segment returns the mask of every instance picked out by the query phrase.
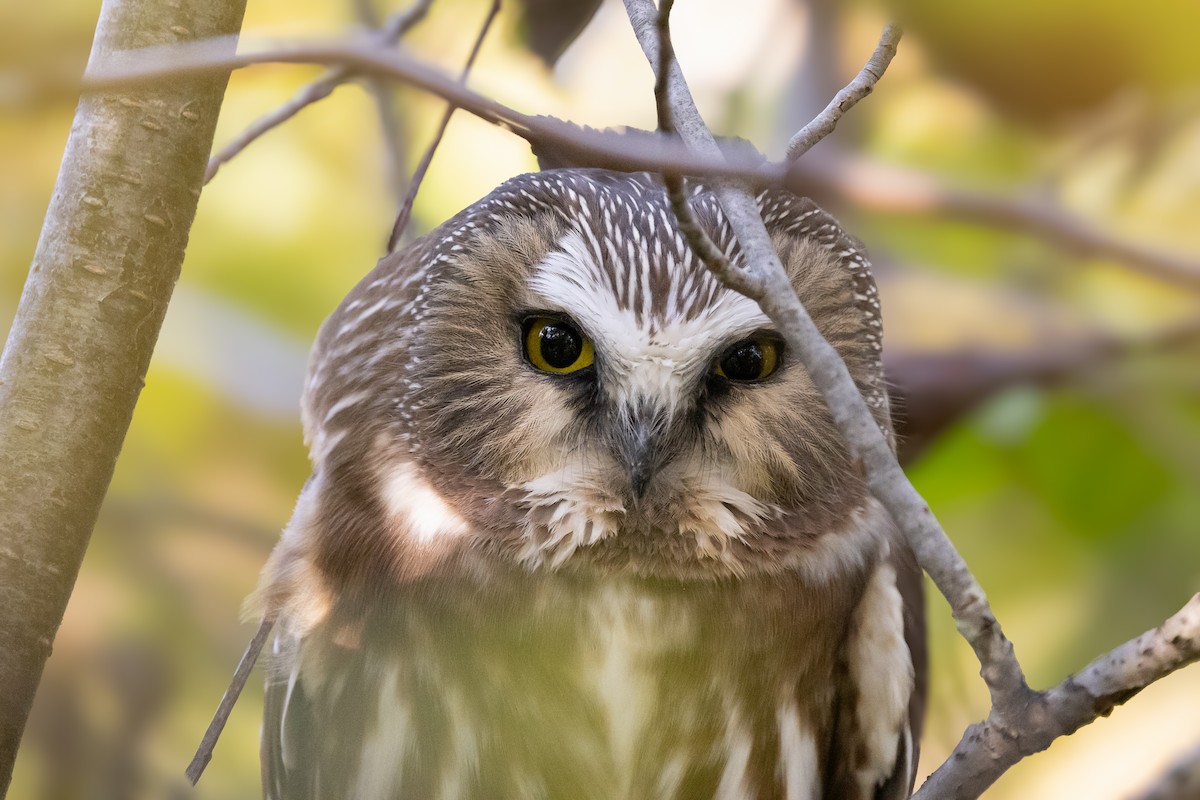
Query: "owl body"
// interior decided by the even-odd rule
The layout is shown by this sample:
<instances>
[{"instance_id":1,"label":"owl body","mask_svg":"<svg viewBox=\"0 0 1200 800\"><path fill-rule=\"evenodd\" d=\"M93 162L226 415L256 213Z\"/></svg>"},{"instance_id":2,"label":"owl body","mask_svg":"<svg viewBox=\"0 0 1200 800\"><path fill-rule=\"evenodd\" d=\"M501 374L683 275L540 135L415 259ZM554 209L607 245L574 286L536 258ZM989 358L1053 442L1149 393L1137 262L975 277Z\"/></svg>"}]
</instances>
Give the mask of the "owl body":
<instances>
[{"instance_id":1,"label":"owl body","mask_svg":"<svg viewBox=\"0 0 1200 800\"><path fill-rule=\"evenodd\" d=\"M278 621L263 737L264 795L271 798L848 798L904 798L911 786L920 721L920 585L909 553L845 452L819 395L755 303L718 285L682 240L657 177L565 169L516 178L369 274L322 327L303 404L315 471L263 578L264 613ZM887 404L879 360L881 330L873 282L859 246L811 202L780 192L763 192L759 204L794 286L887 428ZM735 261L741 256L711 194L695 184L691 200L701 223Z\"/></svg>"}]
</instances>

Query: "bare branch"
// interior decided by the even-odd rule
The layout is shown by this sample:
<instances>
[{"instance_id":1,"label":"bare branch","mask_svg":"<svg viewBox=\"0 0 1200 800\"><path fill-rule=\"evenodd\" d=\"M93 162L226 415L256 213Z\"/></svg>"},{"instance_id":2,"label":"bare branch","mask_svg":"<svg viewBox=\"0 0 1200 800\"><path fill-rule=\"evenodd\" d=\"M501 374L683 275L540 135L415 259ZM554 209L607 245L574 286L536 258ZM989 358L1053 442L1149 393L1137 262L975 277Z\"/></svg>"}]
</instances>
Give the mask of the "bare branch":
<instances>
[{"instance_id":1,"label":"bare branch","mask_svg":"<svg viewBox=\"0 0 1200 800\"><path fill-rule=\"evenodd\" d=\"M205 176L205 183L210 182L222 166L240 153L261 136L292 118L305 108L329 96L335 89L356 76L355 70L344 64L337 64L318 79L303 88L288 101L273 111L258 119L233 140L210 158ZM433 0L417 0L411 7L392 16L378 35L378 44L392 46L425 17Z\"/></svg>"},{"instance_id":2,"label":"bare branch","mask_svg":"<svg viewBox=\"0 0 1200 800\"><path fill-rule=\"evenodd\" d=\"M959 220L1038 238L1070 253L1117 260L1158 279L1194 290L1200 289L1200 259L1129 240L1066 211L1061 206L1039 198L1013 198L949 186L935 176L915 170L873 162L863 158L832 157L792 163L786 185L799 193L829 198L853 208L892 214L917 214Z\"/></svg>"},{"instance_id":3,"label":"bare branch","mask_svg":"<svg viewBox=\"0 0 1200 800\"><path fill-rule=\"evenodd\" d=\"M90 91L157 83L163 79L216 72L257 64L278 63L342 65L357 73L390 77L436 95L488 123L500 126L540 148L550 149L572 164L632 172L668 169L686 175L739 178L763 185L781 184L786 174L784 166L745 156L718 159L702 157L676 143L643 133L639 136L584 128L550 117L528 115L472 91L440 71L399 52L379 49L370 39L346 38L293 45L254 53L223 51L221 39L126 51L90 66L81 86Z\"/></svg>"},{"instance_id":4,"label":"bare branch","mask_svg":"<svg viewBox=\"0 0 1200 800\"><path fill-rule=\"evenodd\" d=\"M81 97L19 306L0 363L0 642L0 797L8 791L15 756L43 669L61 622L129 424L180 269L227 80L227 69L162 85ZM95 63L136 44L236 33L245 10L245 0L167 4L150 0L104 0L90 57ZM215 39L232 54L236 47L236 35Z\"/></svg>"},{"instance_id":5,"label":"bare branch","mask_svg":"<svg viewBox=\"0 0 1200 800\"><path fill-rule=\"evenodd\" d=\"M406 163L406 152L404 130L401 124L392 87L383 79L372 77L364 81L376 107L386 162L387 185L398 204L402 202L407 188L405 171ZM356 18L363 27L373 31L382 28L381 21L371 0L353 0L352 4Z\"/></svg>"},{"instance_id":6,"label":"bare branch","mask_svg":"<svg viewBox=\"0 0 1200 800\"><path fill-rule=\"evenodd\" d=\"M409 221L414 203L426 173L448 126L450 120L457 107L451 103L444 113L434 137L410 179L407 193L403 200L387 246L387 253L392 253L399 244ZM459 80L460 84L465 84L486 36L501 8L501 0L493 0L491 5L461 72Z\"/></svg>"},{"instance_id":7,"label":"bare branch","mask_svg":"<svg viewBox=\"0 0 1200 800\"><path fill-rule=\"evenodd\" d=\"M1044 201L1023 201L947 187L931 176L916 171L858 160L827 159L779 164L737 155L722 158L701 156L664 137L596 131L551 118L527 115L468 90L455 80L400 53L380 50L368 39L340 39L234 55L221 52L220 42L205 41L127 52L90 68L83 84L85 89L124 87L177 76L266 63L318 63L338 65L358 73L377 75L399 80L446 99L455 106L528 140L536 150L553 151L561 163L626 171L668 171L692 176L737 178L757 185L784 185L799 194L838 200L852 206L887 213L942 215L1041 238L1067 251L1110 258L1139 268L1156 278L1193 289L1200 289L1200 259L1164 251L1124 239Z\"/></svg>"},{"instance_id":8,"label":"bare branch","mask_svg":"<svg viewBox=\"0 0 1200 800\"><path fill-rule=\"evenodd\" d=\"M981 673L997 706L1020 704L1030 693L1020 667L989 606L984 593L923 500L904 475L877 423L836 350L824 340L787 278L750 191L730 183L718 181L714 189L741 247L745 264L740 270L728 262L708 264L722 282L756 300L800 359L822 395L849 450L864 464L868 485L907 536L921 564L947 598L959 628L981 662ZM707 157L717 159L721 154L691 100L677 63L672 63L668 81L673 116L685 141ZM657 14L651 0L624 0L638 40L652 65L659 63Z\"/></svg>"},{"instance_id":9,"label":"bare branch","mask_svg":"<svg viewBox=\"0 0 1200 800\"><path fill-rule=\"evenodd\" d=\"M663 176L672 208L682 231L691 246L707 267L715 272L726 272L732 269L723 253L707 235L699 224L691 208L681 175L664 171ZM671 66L675 61L669 26L669 17L675 0L661 0L656 21L657 40L659 44L659 52L656 66L655 95L659 129L663 134L677 136L669 90Z\"/></svg>"},{"instance_id":10,"label":"bare branch","mask_svg":"<svg viewBox=\"0 0 1200 800\"><path fill-rule=\"evenodd\" d=\"M1198 745L1177 760L1156 782L1130 800L1194 800L1200 796L1200 745Z\"/></svg>"},{"instance_id":11,"label":"bare branch","mask_svg":"<svg viewBox=\"0 0 1200 800\"><path fill-rule=\"evenodd\" d=\"M1047 691L1033 694L1026 703L993 708L987 719L968 728L951 756L928 779L914 796L914 800L970 800L979 796L1010 767L1023 758L1046 749L1058 737L1069 734L1109 713L1148 685L1178 669L1200 659L1200 594L1196 594L1182 609L1159 626L1097 658L1076 675Z\"/></svg>"},{"instance_id":12,"label":"bare branch","mask_svg":"<svg viewBox=\"0 0 1200 800\"><path fill-rule=\"evenodd\" d=\"M402 203L407 190L407 184L405 175L406 157L405 136L395 98L390 84L383 79L371 78L366 81L368 90L374 100L380 125L380 134L383 141L387 173L386 184L395 202Z\"/></svg>"},{"instance_id":13,"label":"bare branch","mask_svg":"<svg viewBox=\"0 0 1200 800\"><path fill-rule=\"evenodd\" d=\"M710 269L725 283L755 299L795 349L825 400L849 448L863 461L871 489L907 535L921 563L949 601L960 631L975 651L994 706L987 720L969 730L952 758L938 770L921 791L927 797L975 798L1014 762L1107 712L1157 678L1200 658L1200 595L1161 627L1123 645L1051 691L1038 694L1029 689L1009 642L1005 639L980 587L896 462L883 435L835 350L825 342L787 281L751 195L746 190L721 182L715 190L742 248L746 265L740 270L718 252L696 224L677 178L671 189L672 202L687 236ZM672 0L662 1L653 27L648 23L655 9L649 0L624 0L631 20L650 61L657 66L656 94L661 128L669 130L678 118L690 119L690 130L703 130L703 136L684 139L707 155L717 147L678 80L670 72L679 68L672 61L667 22Z\"/></svg>"},{"instance_id":14,"label":"bare branch","mask_svg":"<svg viewBox=\"0 0 1200 800\"><path fill-rule=\"evenodd\" d=\"M197 783L211 759L216 744L263 648L273 626L273 620L264 619L244 652L229 686L223 696L189 766L186 770L186 776L194 787Z\"/></svg>"},{"instance_id":15,"label":"bare branch","mask_svg":"<svg viewBox=\"0 0 1200 800\"><path fill-rule=\"evenodd\" d=\"M896 53L902 30L898 25L889 23L884 28L875 51L866 64L853 80L838 92L826 108L791 138L786 149L786 160L795 161L820 141L833 132L840 118L862 99L872 92L876 83L880 80Z\"/></svg>"}]
</instances>

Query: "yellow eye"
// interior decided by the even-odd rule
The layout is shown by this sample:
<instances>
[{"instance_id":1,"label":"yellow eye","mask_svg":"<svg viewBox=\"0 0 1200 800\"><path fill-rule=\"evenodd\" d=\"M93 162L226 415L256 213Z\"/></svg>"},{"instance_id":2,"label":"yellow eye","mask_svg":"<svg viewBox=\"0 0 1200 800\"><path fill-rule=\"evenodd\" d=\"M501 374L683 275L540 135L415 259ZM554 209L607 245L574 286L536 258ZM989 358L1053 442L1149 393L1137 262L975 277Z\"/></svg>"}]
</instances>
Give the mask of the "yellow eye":
<instances>
[{"instance_id":1,"label":"yellow eye","mask_svg":"<svg viewBox=\"0 0 1200 800\"><path fill-rule=\"evenodd\" d=\"M523 325L523 336L525 355L529 362L541 371L557 374L573 373L591 366L594 360L594 351L592 343L574 324L564 319L551 317L530 317Z\"/></svg>"},{"instance_id":2,"label":"yellow eye","mask_svg":"<svg viewBox=\"0 0 1200 800\"><path fill-rule=\"evenodd\" d=\"M718 358L714 366L714 372L719 377L738 382L751 382L763 380L775 372L779 364L779 342L764 336L756 336L735 343Z\"/></svg>"}]
</instances>

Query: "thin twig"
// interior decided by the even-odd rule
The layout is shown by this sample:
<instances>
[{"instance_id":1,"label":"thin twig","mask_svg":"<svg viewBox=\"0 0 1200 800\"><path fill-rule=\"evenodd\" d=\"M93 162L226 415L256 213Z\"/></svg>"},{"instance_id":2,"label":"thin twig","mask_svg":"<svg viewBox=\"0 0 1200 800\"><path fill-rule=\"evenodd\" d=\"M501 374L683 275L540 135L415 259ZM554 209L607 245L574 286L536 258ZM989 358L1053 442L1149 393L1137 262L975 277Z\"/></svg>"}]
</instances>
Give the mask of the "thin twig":
<instances>
[{"instance_id":1,"label":"thin twig","mask_svg":"<svg viewBox=\"0 0 1200 800\"><path fill-rule=\"evenodd\" d=\"M415 200L427 171L457 106L451 103L445 111L433 139L423 155L410 180L407 193L403 200L387 246L387 253L392 253L398 246L409 221ZM487 34L501 7L501 0L493 0L486 17L480 29L460 75L459 82L465 84Z\"/></svg>"},{"instance_id":2,"label":"thin twig","mask_svg":"<svg viewBox=\"0 0 1200 800\"><path fill-rule=\"evenodd\" d=\"M957 220L1038 238L1062 250L1080 256L1106 258L1121 262L1155 278L1193 290L1200 290L1200 259L1131 240L1076 215L1041 197L1012 197L952 186L934 175L908 168L880 163L865 158L828 155L820 159L801 160L791 165L785 185L799 194L831 199L850 208L889 214L918 215Z\"/></svg>"},{"instance_id":3,"label":"thin twig","mask_svg":"<svg viewBox=\"0 0 1200 800\"><path fill-rule=\"evenodd\" d=\"M392 87L386 80L371 76L365 83L376 107L386 159L387 184L396 202L401 203L406 191L404 129L400 122ZM383 26L372 0L352 0L354 14L360 25L369 30L378 30Z\"/></svg>"},{"instance_id":4,"label":"thin twig","mask_svg":"<svg viewBox=\"0 0 1200 800\"><path fill-rule=\"evenodd\" d=\"M407 190L405 171L405 144L404 130L401 124L395 96L393 95L390 83L381 78L367 78L366 84L375 104L386 158L387 186L396 204L402 202Z\"/></svg>"},{"instance_id":5,"label":"thin twig","mask_svg":"<svg viewBox=\"0 0 1200 800\"><path fill-rule=\"evenodd\" d=\"M305 108L329 96L336 88L355 77L356 73L349 65L339 64L334 66L318 79L304 87L288 101L273 111L259 118L228 144L210 158L205 176L205 183L210 182L222 166L240 153L261 136L295 116ZM411 7L390 17L384 27L378 34L378 41L385 45L392 46L426 16L433 0L417 0Z\"/></svg>"},{"instance_id":6,"label":"thin twig","mask_svg":"<svg viewBox=\"0 0 1200 800\"><path fill-rule=\"evenodd\" d=\"M971 800L981 794L1010 767L1023 758L1046 749L1057 738L1069 734L1109 713L1148 685L1185 666L1200 660L1200 594L1196 594L1182 609L1159 626L1093 660L1085 669L1048 691L1037 693L1026 703L1001 710L993 708L986 720L969 727L951 755L928 779L914 796L914 800Z\"/></svg>"},{"instance_id":7,"label":"thin twig","mask_svg":"<svg viewBox=\"0 0 1200 800\"><path fill-rule=\"evenodd\" d=\"M235 704L243 689L273 627L273 620L264 619L244 652L233 677L203 737L191 762L186 770L186 775L192 785L196 785L212 757L213 751Z\"/></svg>"},{"instance_id":8,"label":"thin twig","mask_svg":"<svg viewBox=\"0 0 1200 800\"><path fill-rule=\"evenodd\" d=\"M701 157L676 143L642 133L638 135L583 128L552 117L528 115L468 89L456 80L404 53L377 48L372 40L359 37L310 42L253 53L245 52L232 54L221 49L229 44L217 38L119 53L90 66L81 85L86 92L156 83L162 80L268 63L341 65L357 73L386 76L438 96L486 122L501 127L539 147L547 148L574 164L631 172L669 169L686 175L739 178L764 185L779 185L786 175L786 167L746 156L725 159Z\"/></svg>"},{"instance_id":9,"label":"thin twig","mask_svg":"<svg viewBox=\"0 0 1200 800\"><path fill-rule=\"evenodd\" d=\"M220 40L204 40L126 52L90 67L81 86L86 90L126 87L176 77L266 63L319 63L398 80L440 97L487 122L509 130L543 151L553 151L560 162L625 171L670 171L689 176L734 178L758 185L784 185L801 195L832 195L858 207L889 213L942 215L1041 238L1068 251L1115 259L1169 283L1200 290L1200 259L1158 249L1117 236L1058 207L951 188L928 174L856 160L814 161L803 159L787 165L739 156L724 158L699 156L667 138L584 129L561 120L524 114L465 88L459 82L400 53L379 50L370 39L339 40L302 43L254 53L229 54ZM61 81L53 86L64 91L80 89L78 83Z\"/></svg>"},{"instance_id":10,"label":"thin twig","mask_svg":"<svg viewBox=\"0 0 1200 800\"><path fill-rule=\"evenodd\" d=\"M875 51L866 64L853 80L838 92L826 108L791 138L786 149L786 160L795 161L820 141L833 132L840 118L862 99L872 92L876 83L880 80L896 53L902 30L898 25L889 23L884 28Z\"/></svg>"},{"instance_id":11,"label":"thin twig","mask_svg":"<svg viewBox=\"0 0 1200 800\"><path fill-rule=\"evenodd\" d=\"M740 270L726 260L706 264L723 283L755 300L783 335L789 347L796 353L824 398L837 427L852 454L863 463L869 488L905 533L919 561L948 600L959 629L975 651L994 704L1002 708L1021 702L1030 693L1010 643L1004 636L983 591L922 498L906 478L877 423L836 350L827 343L797 297L764 226L752 193L740 186L718 180L713 190L739 243L745 262ZM658 83L671 91L671 112L685 142L707 157L718 158L721 153L693 103L677 63L672 61L668 78ZM651 0L624 0L638 40L652 65L659 63L658 15Z\"/></svg>"},{"instance_id":12,"label":"thin twig","mask_svg":"<svg viewBox=\"0 0 1200 800\"><path fill-rule=\"evenodd\" d=\"M720 273L729 272L732 268L725 256L701 227L692 210L682 177L677 173L665 171L662 174L672 208L681 230L689 244L710 270ZM669 19L675 0L661 0L656 21L656 28L659 45L654 91L659 129L662 133L671 136L677 135L671 101L670 82L670 71L675 59L670 33Z\"/></svg>"},{"instance_id":13,"label":"thin twig","mask_svg":"<svg viewBox=\"0 0 1200 800\"><path fill-rule=\"evenodd\" d=\"M828 405L848 446L863 460L870 487L905 532L920 561L948 599L961 632L976 652L994 705L987 721L968 731L954 756L933 775L921 795L942 798L974 798L1017 760L1104 714L1152 681L1200 658L1200 594L1162 626L1094 661L1083 672L1046 693L1030 691L1010 645L1001 632L982 591L924 503L905 478L836 351L825 342L788 283L750 194L741 188L718 184L716 191L742 249L746 265L740 271L725 258L705 253L714 249L699 230L688 238L722 281L757 300L797 352ZM649 0L624 0L634 27L651 63L657 65L656 91L662 128L669 129L680 115L700 120L694 106L667 72L679 68L672 62L667 24L671 0L661 2L653 29L648 21L655 11ZM703 151L716 149L710 134L688 141ZM683 217L691 216L685 199Z\"/></svg>"}]
</instances>

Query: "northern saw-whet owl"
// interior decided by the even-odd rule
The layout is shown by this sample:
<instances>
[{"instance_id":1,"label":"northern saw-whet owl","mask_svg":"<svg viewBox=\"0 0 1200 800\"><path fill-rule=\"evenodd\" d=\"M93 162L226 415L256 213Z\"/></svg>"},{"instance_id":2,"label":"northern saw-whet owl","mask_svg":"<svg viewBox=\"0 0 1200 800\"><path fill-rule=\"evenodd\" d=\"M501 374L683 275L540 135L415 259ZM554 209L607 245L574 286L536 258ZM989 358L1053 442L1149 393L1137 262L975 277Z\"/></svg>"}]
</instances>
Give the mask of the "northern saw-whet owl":
<instances>
[{"instance_id":1,"label":"northern saw-whet owl","mask_svg":"<svg viewBox=\"0 0 1200 800\"><path fill-rule=\"evenodd\" d=\"M684 242L658 176L595 170L553 170L514 178L405 250L382 259L324 324L314 350L302 410L315 469L264 575L259 602L276 624L263 734L264 793L274 800L353 798L357 800L769 800L859 800L907 797L913 781L921 719L924 652L920 576L907 547L849 456L815 387L756 303L720 285ZM760 193L758 205L794 287L826 338L837 348L884 429L890 431L877 293L861 247L812 202L779 189ZM711 192L692 182L691 203L705 230L735 262L741 254Z\"/></svg>"}]
</instances>

